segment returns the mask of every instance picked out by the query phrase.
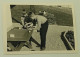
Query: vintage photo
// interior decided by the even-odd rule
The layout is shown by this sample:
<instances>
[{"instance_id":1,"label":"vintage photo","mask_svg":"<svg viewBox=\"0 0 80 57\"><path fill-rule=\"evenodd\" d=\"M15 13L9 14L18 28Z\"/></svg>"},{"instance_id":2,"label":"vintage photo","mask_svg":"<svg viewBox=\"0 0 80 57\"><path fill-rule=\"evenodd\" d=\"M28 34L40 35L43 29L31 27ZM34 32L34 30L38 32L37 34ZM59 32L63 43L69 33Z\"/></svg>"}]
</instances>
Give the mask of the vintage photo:
<instances>
[{"instance_id":1,"label":"vintage photo","mask_svg":"<svg viewBox=\"0 0 80 57\"><path fill-rule=\"evenodd\" d=\"M27 51L25 52L32 51L75 51L75 37L74 24L73 11L72 11L73 9L71 5L59 5L61 4L57 5L20 5L22 4L18 5L15 4L11 5L10 3L9 7L11 15L10 13L10 17L11 16L10 20L7 20L7 23L9 23L7 26L7 41L6 39L7 45L5 46L7 46L6 50L8 51L6 52L22 51Z\"/></svg>"}]
</instances>

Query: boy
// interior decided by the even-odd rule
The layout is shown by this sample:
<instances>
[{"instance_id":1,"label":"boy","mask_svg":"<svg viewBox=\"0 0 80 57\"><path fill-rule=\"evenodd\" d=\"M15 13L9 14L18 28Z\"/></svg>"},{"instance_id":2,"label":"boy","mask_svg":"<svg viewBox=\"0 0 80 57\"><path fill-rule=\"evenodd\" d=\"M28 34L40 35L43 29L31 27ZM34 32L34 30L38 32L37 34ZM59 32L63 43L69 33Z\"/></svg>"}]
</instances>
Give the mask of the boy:
<instances>
[{"instance_id":1,"label":"boy","mask_svg":"<svg viewBox=\"0 0 80 57\"><path fill-rule=\"evenodd\" d=\"M29 12L28 15L29 16L30 16L32 20L37 20L38 25L37 28L37 32L40 32L41 44L40 50L41 48L41 50L45 50L46 46L45 48L46 42L46 36L48 28L48 23L47 19L43 16L39 15L35 15L33 12Z\"/></svg>"},{"instance_id":2,"label":"boy","mask_svg":"<svg viewBox=\"0 0 80 57\"><path fill-rule=\"evenodd\" d=\"M22 26L26 25L24 23L24 21L26 16L28 16L25 9L23 9L21 19Z\"/></svg>"}]
</instances>

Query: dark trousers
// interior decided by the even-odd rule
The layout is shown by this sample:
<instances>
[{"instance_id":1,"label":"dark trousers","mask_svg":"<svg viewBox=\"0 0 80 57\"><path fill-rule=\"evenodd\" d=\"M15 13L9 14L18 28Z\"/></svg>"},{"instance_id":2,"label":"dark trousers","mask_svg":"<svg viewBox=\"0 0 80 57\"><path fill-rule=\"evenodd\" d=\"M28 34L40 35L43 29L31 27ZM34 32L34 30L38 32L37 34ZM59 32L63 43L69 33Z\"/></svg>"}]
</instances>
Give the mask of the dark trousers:
<instances>
[{"instance_id":1,"label":"dark trousers","mask_svg":"<svg viewBox=\"0 0 80 57\"><path fill-rule=\"evenodd\" d=\"M37 46L41 46L40 45L31 35L31 39L30 37L29 41L31 45L31 41L34 42Z\"/></svg>"},{"instance_id":2,"label":"dark trousers","mask_svg":"<svg viewBox=\"0 0 80 57\"><path fill-rule=\"evenodd\" d=\"M45 23L41 25L40 32L41 44L41 49L44 48L45 48L46 42L46 36L48 28L48 21L45 22Z\"/></svg>"}]
</instances>

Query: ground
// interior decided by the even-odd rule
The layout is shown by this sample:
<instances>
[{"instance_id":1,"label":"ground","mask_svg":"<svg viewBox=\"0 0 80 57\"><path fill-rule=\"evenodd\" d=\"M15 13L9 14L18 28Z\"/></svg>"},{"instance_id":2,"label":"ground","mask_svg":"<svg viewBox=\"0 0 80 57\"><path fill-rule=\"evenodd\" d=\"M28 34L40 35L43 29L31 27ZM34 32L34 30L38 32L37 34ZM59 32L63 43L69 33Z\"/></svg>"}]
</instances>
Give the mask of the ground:
<instances>
[{"instance_id":1,"label":"ground","mask_svg":"<svg viewBox=\"0 0 80 57\"><path fill-rule=\"evenodd\" d=\"M67 50L62 40L61 39L60 34L61 36L61 32L71 30L73 30L73 27L65 26L51 25L50 24L48 30L47 34L46 43L46 47L45 51L49 51L62 50ZM38 43L40 43L40 39L39 32L36 32L34 29L32 36ZM41 49L38 47L36 47L36 44L32 42L32 46L33 48L32 49L36 51L39 51ZM25 47L22 47L21 51L30 51L30 49L24 46Z\"/></svg>"}]
</instances>

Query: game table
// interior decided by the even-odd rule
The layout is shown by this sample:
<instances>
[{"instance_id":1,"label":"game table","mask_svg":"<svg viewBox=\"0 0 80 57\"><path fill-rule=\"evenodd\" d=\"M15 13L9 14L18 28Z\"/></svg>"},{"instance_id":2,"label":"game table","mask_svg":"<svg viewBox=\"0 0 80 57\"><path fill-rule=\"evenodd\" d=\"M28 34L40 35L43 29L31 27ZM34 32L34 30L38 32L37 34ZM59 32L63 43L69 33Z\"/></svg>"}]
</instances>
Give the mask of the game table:
<instances>
[{"instance_id":1,"label":"game table","mask_svg":"<svg viewBox=\"0 0 80 57\"><path fill-rule=\"evenodd\" d=\"M29 44L29 40L32 35L33 30L32 29L29 33L29 30L25 29L11 29L11 30L7 32L7 46L9 46L12 50L13 51L18 51L22 48L25 43L26 43L29 48L31 48L31 45ZM16 41L21 42L20 45L19 45L15 47L13 45L11 42L16 42ZM15 43L15 44L16 44L17 43Z\"/></svg>"}]
</instances>

